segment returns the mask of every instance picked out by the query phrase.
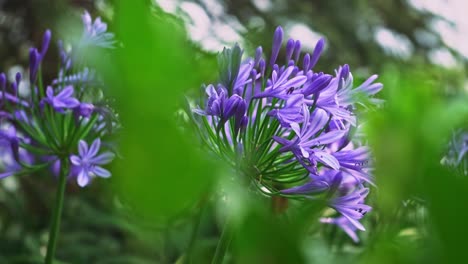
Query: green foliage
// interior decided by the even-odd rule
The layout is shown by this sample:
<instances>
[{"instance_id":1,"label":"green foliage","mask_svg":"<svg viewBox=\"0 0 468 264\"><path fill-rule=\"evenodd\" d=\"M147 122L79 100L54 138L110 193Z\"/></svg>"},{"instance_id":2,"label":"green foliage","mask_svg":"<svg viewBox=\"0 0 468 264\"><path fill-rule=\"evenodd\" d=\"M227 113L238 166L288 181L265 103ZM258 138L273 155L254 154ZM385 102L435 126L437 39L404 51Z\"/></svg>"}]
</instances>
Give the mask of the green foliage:
<instances>
[{"instance_id":1,"label":"green foliage","mask_svg":"<svg viewBox=\"0 0 468 264\"><path fill-rule=\"evenodd\" d=\"M453 260L465 254L460 247L463 227L459 219L463 219L466 212L467 187L465 178L459 178L442 166L440 161L443 156L452 131L462 125L468 119L468 108L467 99L462 96L454 100L443 99L438 92L445 85L435 81L423 71L416 68L407 71L401 67L387 69L382 79L385 86L382 97L386 100L385 108L369 116L370 120L367 129L371 146L373 147L376 164L377 191L378 221L377 228L371 231L373 239L368 243L376 243L375 250L368 250L365 260L369 263L413 263L429 259L436 260ZM430 215L413 222L412 233L418 237L417 243L402 235L404 226L408 223L406 218L413 210L400 214L408 205L402 205L405 200L425 202ZM442 238L442 247L434 246L438 238ZM425 254L414 254L424 249Z\"/></svg>"},{"instance_id":2,"label":"green foliage","mask_svg":"<svg viewBox=\"0 0 468 264\"><path fill-rule=\"evenodd\" d=\"M195 51L187 41L182 25L168 16L157 11L152 12L143 2L119 1L116 8L115 32L125 46L118 51L115 58L117 64L116 75L110 76L121 115L120 117L125 126L121 142L122 159L115 168L115 175L120 192L141 214L162 219L173 216L196 203L205 192L209 190L213 178L217 171L216 166L204 155L199 152L199 144L191 138L190 132L177 123L176 109L180 108L185 91L198 87L197 77L199 65L194 60Z\"/></svg>"}]
</instances>

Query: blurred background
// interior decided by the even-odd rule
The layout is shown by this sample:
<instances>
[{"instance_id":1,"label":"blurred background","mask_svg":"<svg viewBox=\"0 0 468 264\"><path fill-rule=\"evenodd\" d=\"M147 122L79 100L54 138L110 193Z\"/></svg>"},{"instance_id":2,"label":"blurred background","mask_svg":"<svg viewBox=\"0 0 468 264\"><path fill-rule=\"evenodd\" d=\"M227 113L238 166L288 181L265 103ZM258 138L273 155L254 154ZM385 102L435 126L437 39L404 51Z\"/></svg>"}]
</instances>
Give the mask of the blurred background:
<instances>
[{"instance_id":1,"label":"blurred background","mask_svg":"<svg viewBox=\"0 0 468 264\"><path fill-rule=\"evenodd\" d=\"M122 119L124 135L121 141L125 162L117 162L112 179L94 181L91 186L83 189L73 185L68 186L57 258L63 263L186 263L187 250L192 256L192 263L209 263L221 232L223 215L240 213L239 230L225 263L446 263L466 258L468 254L464 247L468 232L465 222L468 216L468 178L440 165L454 129L468 129L468 35L467 2L463 0L398 0L390 1L288 0L208 0L188 1L170 0L140 1L72 0L68 1L0 0L0 69L13 78L15 72L27 72L29 47L38 45L46 28L53 29L55 41L73 33L84 9L104 20L122 44L103 59L99 56L90 58L91 63L103 73ZM301 40L304 50L311 51L320 36L327 40L326 50L315 68L329 72L346 62L359 80L378 73L385 89L380 96L387 101L384 111L364 115L369 141L375 155L377 188L373 188L369 200L374 209L363 221L368 230L360 234L361 242L355 243L339 230L330 226L316 225L304 241L288 236L288 227L269 218L261 209L261 202L253 202L234 187L224 190L232 200L225 211L223 201L212 201L201 211L199 205L210 189L219 188L217 183L227 171L205 154L201 155L196 147L178 130L177 114L182 94L198 92L201 83L211 83L217 79L216 53L238 42L250 56L259 44L269 51L273 32L278 25L283 26L286 36ZM0 181L0 263L41 263L45 251L50 213L56 186L55 179L45 174L6 178ZM58 58L53 46L43 67L46 80L55 78ZM194 244L192 233L195 226L199 227Z\"/></svg>"}]
</instances>

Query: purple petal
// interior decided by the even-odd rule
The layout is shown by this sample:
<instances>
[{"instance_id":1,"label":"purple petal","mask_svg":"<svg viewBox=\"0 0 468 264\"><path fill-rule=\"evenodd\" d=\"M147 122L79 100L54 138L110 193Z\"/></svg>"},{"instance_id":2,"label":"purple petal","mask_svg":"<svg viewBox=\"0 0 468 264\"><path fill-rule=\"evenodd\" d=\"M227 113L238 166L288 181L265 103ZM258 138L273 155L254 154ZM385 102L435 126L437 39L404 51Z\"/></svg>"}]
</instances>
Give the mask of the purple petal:
<instances>
[{"instance_id":1,"label":"purple petal","mask_svg":"<svg viewBox=\"0 0 468 264\"><path fill-rule=\"evenodd\" d=\"M325 43L325 41L322 37L317 43L314 49L311 60L310 64L310 68L313 68L317 62L323 50Z\"/></svg>"},{"instance_id":2,"label":"purple petal","mask_svg":"<svg viewBox=\"0 0 468 264\"><path fill-rule=\"evenodd\" d=\"M50 30L46 30L44 34L43 39L41 53L41 57L44 58L49 46L51 38L51 32Z\"/></svg>"},{"instance_id":3,"label":"purple petal","mask_svg":"<svg viewBox=\"0 0 468 264\"><path fill-rule=\"evenodd\" d=\"M282 44L283 36L283 31L281 27L279 26L278 26L275 31L274 34L272 46L272 52L270 60L270 66L274 65L278 55L280 49Z\"/></svg>"},{"instance_id":4,"label":"purple petal","mask_svg":"<svg viewBox=\"0 0 468 264\"><path fill-rule=\"evenodd\" d=\"M86 26L84 27L89 26L92 24L92 19L89 13L87 13L89 12L85 10L83 16L82 14L82 18L83 24Z\"/></svg>"},{"instance_id":5,"label":"purple petal","mask_svg":"<svg viewBox=\"0 0 468 264\"><path fill-rule=\"evenodd\" d=\"M70 109L78 107L80 104L80 103L77 99L73 98L65 98L67 99L63 99L61 102L63 108L70 108Z\"/></svg>"},{"instance_id":6,"label":"purple petal","mask_svg":"<svg viewBox=\"0 0 468 264\"><path fill-rule=\"evenodd\" d=\"M114 159L115 156L116 155L111 152L106 152L97 156L92 159L92 163L100 165L108 164L109 163Z\"/></svg>"},{"instance_id":7,"label":"purple petal","mask_svg":"<svg viewBox=\"0 0 468 264\"><path fill-rule=\"evenodd\" d=\"M308 96L312 94L316 93L326 88L330 83L332 79L332 76L330 75L325 75L325 74L318 77L309 85L303 91L304 96Z\"/></svg>"},{"instance_id":8,"label":"purple petal","mask_svg":"<svg viewBox=\"0 0 468 264\"><path fill-rule=\"evenodd\" d=\"M320 192L326 191L329 187L328 183L324 181L317 180L313 180L303 185L291 188L281 191L282 193L291 194L295 193L296 194L321 193Z\"/></svg>"},{"instance_id":9,"label":"purple petal","mask_svg":"<svg viewBox=\"0 0 468 264\"><path fill-rule=\"evenodd\" d=\"M288 88L295 87L293 88L299 87L304 84L307 80L307 77L305 76L297 76L289 80L281 86L285 86L283 87Z\"/></svg>"},{"instance_id":10,"label":"purple petal","mask_svg":"<svg viewBox=\"0 0 468 264\"><path fill-rule=\"evenodd\" d=\"M59 99L71 97L73 95L74 91L73 86L69 85L70 86L66 86L56 97L57 98L61 98Z\"/></svg>"},{"instance_id":11,"label":"purple petal","mask_svg":"<svg viewBox=\"0 0 468 264\"><path fill-rule=\"evenodd\" d=\"M81 140L80 139L78 148L79 154L82 158L88 155L88 144L83 140Z\"/></svg>"},{"instance_id":12,"label":"purple petal","mask_svg":"<svg viewBox=\"0 0 468 264\"><path fill-rule=\"evenodd\" d=\"M345 135L347 131L343 130L336 130L326 133L322 134L318 137L313 140L310 141L305 144L307 146L320 145L324 145L329 144L336 141L340 139Z\"/></svg>"},{"instance_id":13,"label":"purple petal","mask_svg":"<svg viewBox=\"0 0 468 264\"><path fill-rule=\"evenodd\" d=\"M73 165L80 166L82 162L80 157L76 156L77 155L72 155L71 157L70 155L70 160Z\"/></svg>"},{"instance_id":14,"label":"purple petal","mask_svg":"<svg viewBox=\"0 0 468 264\"><path fill-rule=\"evenodd\" d=\"M357 220L347 216L348 215L343 215L348 221L349 219L349 221L353 226L362 231L365 231L366 230L364 226Z\"/></svg>"},{"instance_id":15,"label":"purple petal","mask_svg":"<svg viewBox=\"0 0 468 264\"><path fill-rule=\"evenodd\" d=\"M255 54L254 65L257 66L258 66L258 64L262 56L263 52L262 47L260 46L258 47L257 48Z\"/></svg>"},{"instance_id":16,"label":"purple petal","mask_svg":"<svg viewBox=\"0 0 468 264\"><path fill-rule=\"evenodd\" d=\"M295 43L294 50L293 59L295 62L299 62L298 61L301 51L301 43L298 39Z\"/></svg>"},{"instance_id":17,"label":"purple petal","mask_svg":"<svg viewBox=\"0 0 468 264\"><path fill-rule=\"evenodd\" d=\"M278 85L281 85L286 82L286 81L289 77L294 69L294 67L293 66L289 66L285 71L281 73L280 77L278 79L275 84L276 88L278 88ZM288 88L290 87L286 87L284 88Z\"/></svg>"},{"instance_id":18,"label":"purple petal","mask_svg":"<svg viewBox=\"0 0 468 264\"><path fill-rule=\"evenodd\" d=\"M314 150L314 155L316 159L325 165L335 170L339 170L340 169L340 165L337 159L332 155L324 151L318 151Z\"/></svg>"},{"instance_id":19,"label":"purple petal","mask_svg":"<svg viewBox=\"0 0 468 264\"><path fill-rule=\"evenodd\" d=\"M198 108L194 108L193 110L192 108L192 112L196 114L206 116L207 114L205 111Z\"/></svg>"},{"instance_id":20,"label":"purple petal","mask_svg":"<svg viewBox=\"0 0 468 264\"><path fill-rule=\"evenodd\" d=\"M8 172L0 173L0 179L8 177L14 174L16 172L10 171L12 172Z\"/></svg>"},{"instance_id":21,"label":"purple petal","mask_svg":"<svg viewBox=\"0 0 468 264\"><path fill-rule=\"evenodd\" d=\"M206 94L210 97L215 97L219 95L217 93L216 90L213 85L209 84L211 85L209 85L205 88Z\"/></svg>"},{"instance_id":22,"label":"purple petal","mask_svg":"<svg viewBox=\"0 0 468 264\"><path fill-rule=\"evenodd\" d=\"M88 156L91 157L95 157L98 152L100 148L101 144L101 142L100 138L98 138L94 140L88 152Z\"/></svg>"},{"instance_id":23,"label":"purple petal","mask_svg":"<svg viewBox=\"0 0 468 264\"><path fill-rule=\"evenodd\" d=\"M329 116L324 110L316 108L309 119L304 121L308 124L307 130L303 136L306 140L307 139L311 137L319 131L325 126L329 119Z\"/></svg>"},{"instance_id":24,"label":"purple petal","mask_svg":"<svg viewBox=\"0 0 468 264\"><path fill-rule=\"evenodd\" d=\"M85 187L89 182L90 181L90 177L87 172L83 169L78 173L77 180L77 182L80 187Z\"/></svg>"},{"instance_id":25,"label":"purple petal","mask_svg":"<svg viewBox=\"0 0 468 264\"><path fill-rule=\"evenodd\" d=\"M307 72L309 70L310 62L310 54L308 53L304 56L303 61L303 68L304 72Z\"/></svg>"},{"instance_id":26,"label":"purple petal","mask_svg":"<svg viewBox=\"0 0 468 264\"><path fill-rule=\"evenodd\" d=\"M301 135L300 130L301 130L299 124L295 123L291 123L290 125L292 129L295 133L295 134L299 136Z\"/></svg>"},{"instance_id":27,"label":"purple petal","mask_svg":"<svg viewBox=\"0 0 468 264\"><path fill-rule=\"evenodd\" d=\"M293 39L289 39L286 44L286 61L288 62L291 58L294 51L294 47L295 41Z\"/></svg>"},{"instance_id":28,"label":"purple petal","mask_svg":"<svg viewBox=\"0 0 468 264\"><path fill-rule=\"evenodd\" d=\"M52 99L54 96L53 88L51 86L47 86L46 93L47 97L50 99Z\"/></svg>"},{"instance_id":29,"label":"purple petal","mask_svg":"<svg viewBox=\"0 0 468 264\"><path fill-rule=\"evenodd\" d=\"M111 176L111 173L107 170L101 167L97 166L96 165L93 169L93 173L100 177L107 178Z\"/></svg>"}]
</instances>

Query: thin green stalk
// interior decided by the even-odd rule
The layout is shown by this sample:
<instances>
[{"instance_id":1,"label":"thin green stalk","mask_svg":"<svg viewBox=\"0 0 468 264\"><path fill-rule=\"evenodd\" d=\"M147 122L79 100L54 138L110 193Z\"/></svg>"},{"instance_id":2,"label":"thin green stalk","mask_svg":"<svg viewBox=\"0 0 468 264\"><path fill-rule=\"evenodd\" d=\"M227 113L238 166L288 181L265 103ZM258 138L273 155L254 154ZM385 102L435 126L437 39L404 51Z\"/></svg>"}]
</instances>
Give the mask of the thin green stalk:
<instances>
[{"instance_id":1,"label":"thin green stalk","mask_svg":"<svg viewBox=\"0 0 468 264\"><path fill-rule=\"evenodd\" d=\"M200 202L199 207L194 220L194 225L191 236L186 255L187 263L193 263L192 258L193 251L197 237L199 232L199 228L204 210L207 205L207 198L203 198Z\"/></svg>"},{"instance_id":2,"label":"thin green stalk","mask_svg":"<svg viewBox=\"0 0 468 264\"><path fill-rule=\"evenodd\" d=\"M229 246L230 242L231 242L233 233L231 229L231 217L228 216L228 218L223 228L220 239L219 239L215 254L212 260L212 264L219 264L223 263L223 260Z\"/></svg>"},{"instance_id":3,"label":"thin green stalk","mask_svg":"<svg viewBox=\"0 0 468 264\"><path fill-rule=\"evenodd\" d=\"M45 260L45 264L52 264L55 255L57 240L59 232L60 225L62 212L63 207L64 197L66 186L69 163L68 158L64 157L66 158L61 158L61 165L59 179L59 184L57 190L56 197L56 201L53 212L52 218L52 222L50 227L49 238L46 256Z\"/></svg>"}]
</instances>

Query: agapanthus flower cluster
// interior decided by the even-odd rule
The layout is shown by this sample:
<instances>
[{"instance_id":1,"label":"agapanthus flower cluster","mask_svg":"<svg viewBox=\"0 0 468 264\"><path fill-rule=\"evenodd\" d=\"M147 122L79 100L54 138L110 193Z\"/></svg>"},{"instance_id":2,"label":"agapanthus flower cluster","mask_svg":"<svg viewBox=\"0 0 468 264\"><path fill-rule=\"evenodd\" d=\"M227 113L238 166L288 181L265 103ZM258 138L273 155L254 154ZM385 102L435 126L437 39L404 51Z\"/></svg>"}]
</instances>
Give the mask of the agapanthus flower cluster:
<instances>
[{"instance_id":1,"label":"agapanthus flower cluster","mask_svg":"<svg viewBox=\"0 0 468 264\"><path fill-rule=\"evenodd\" d=\"M460 175L468 175L468 132L461 129L455 132L454 132L451 140L448 146L448 151L445 157L442 159L442 163L450 167L459 172Z\"/></svg>"},{"instance_id":2,"label":"agapanthus flower cluster","mask_svg":"<svg viewBox=\"0 0 468 264\"><path fill-rule=\"evenodd\" d=\"M18 88L23 76L18 72L14 81L9 83L4 73L0 73L0 152L2 153L0 167L0 178L14 175L31 174L40 170L49 169L57 175L62 168L66 168L65 174L71 179L76 179L79 186L86 186L95 176L107 178L111 175L109 171L102 167L112 161L115 156L111 150L111 144L107 141L110 135L117 126L113 110L108 107L102 95L102 85L93 70L90 70L74 51L92 46L101 47L109 47L114 43L113 34L106 32L107 25L97 18L94 22L86 11L83 17L84 28L82 40L78 43L68 45L68 49L64 50L64 42L59 41L59 52L60 62L58 76L50 84L46 84L42 76L42 62L47 58L47 54L52 37L51 31L47 30L44 34L41 49L31 48L29 54L29 79L31 90L27 97L23 97L18 94Z\"/></svg>"},{"instance_id":3,"label":"agapanthus flower cluster","mask_svg":"<svg viewBox=\"0 0 468 264\"><path fill-rule=\"evenodd\" d=\"M290 198L299 198L311 202L317 199L324 199L330 208L334 209L335 213L322 218L320 222L338 225L357 242L356 230L366 230L359 220L372 208L364 203L369 191L368 184L373 184L371 160L369 148L360 143L365 141L357 138L359 126L355 110L361 105L379 104L380 100L372 97L382 89L382 84L374 82L378 76L374 75L355 88L349 65L339 66L332 75L314 69L326 43L323 39L318 41L312 53L301 54L301 41L291 39L287 40L284 58L278 58L283 41L283 30L279 26L274 34L270 57L265 56L262 47L258 47L253 58L249 57L242 59L243 52L239 46L223 50L218 59L220 78L220 82L203 86L207 96L201 99L198 106L193 108L193 119L199 129L201 138L209 149L234 167L252 185L265 195L278 195Z\"/></svg>"}]
</instances>

